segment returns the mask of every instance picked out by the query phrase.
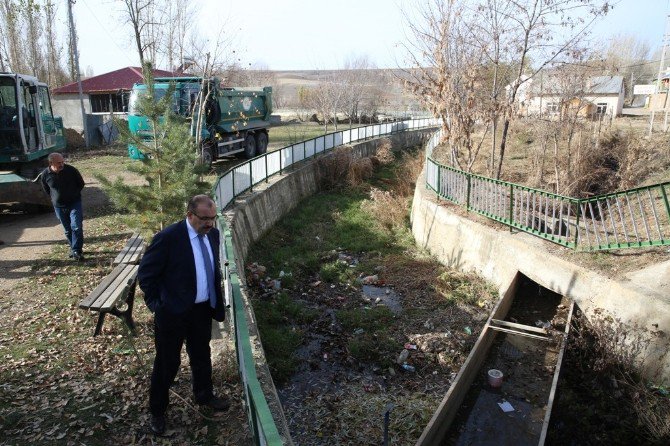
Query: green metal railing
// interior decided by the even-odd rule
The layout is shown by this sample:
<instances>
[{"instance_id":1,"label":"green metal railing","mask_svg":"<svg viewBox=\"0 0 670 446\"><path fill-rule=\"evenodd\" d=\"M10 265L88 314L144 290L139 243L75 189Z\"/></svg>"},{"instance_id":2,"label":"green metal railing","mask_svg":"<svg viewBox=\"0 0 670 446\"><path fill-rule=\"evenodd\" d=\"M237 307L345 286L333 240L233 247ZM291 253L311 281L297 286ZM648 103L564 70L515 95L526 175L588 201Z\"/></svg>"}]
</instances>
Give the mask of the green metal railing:
<instances>
[{"instance_id":1,"label":"green metal railing","mask_svg":"<svg viewBox=\"0 0 670 446\"><path fill-rule=\"evenodd\" d=\"M240 283L234 256L231 232L223 220L219 220L219 229L223 235L222 252L222 261L227 303L231 309L235 334L235 344L240 375L243 384L249 425L256 445L281 445L285 444L279 433L256 373L256 369L245 309L240 288Z\"/></svg>"},{"instance_id":2,"label":"green metal railing","mask_svg":"<svg viewBox=\"0 0 670 446\"><path fill-rule=\"evenodd\" d=\"M438 131L427 144L426 185L440 197L464 206L469 211L475 212L519 230L530 233L575 250L590 251L670 245L670 206L668 200L670 182L662 183L594 197L587 199L577 199L465 172L436 162L432 157L432 151L439 141L440 136Z\"/></svg>"}]
</instances>

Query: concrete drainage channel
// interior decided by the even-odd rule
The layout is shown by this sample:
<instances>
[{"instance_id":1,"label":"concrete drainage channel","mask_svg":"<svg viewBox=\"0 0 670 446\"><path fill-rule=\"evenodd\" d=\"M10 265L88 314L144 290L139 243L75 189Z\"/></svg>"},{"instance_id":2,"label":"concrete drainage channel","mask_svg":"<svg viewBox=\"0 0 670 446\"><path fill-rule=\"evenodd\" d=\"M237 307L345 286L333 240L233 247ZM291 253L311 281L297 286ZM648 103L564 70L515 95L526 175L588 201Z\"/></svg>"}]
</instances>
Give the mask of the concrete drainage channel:
<instances>
[{"instance_id":1,"label":"concrete drainage channel","mask_svg":"<svg viewBox=\"0 0 670 446\"><path fill-rule=\"evenodd\" d=\"M543 445L546 438L574 306L573 301L540 286L519 272L492 312L474 347L416 445L425 446L439 444L496 444Z\"/></svg>"},{"instance_id":2,"label":"concrete drainage channel","mask_svg":"<svg viewBox=\"0 0 670 446\"><path fill-rule=\"evenodd\" d=\"M412 207L412 228L417 244L431 251L443 264L467 271L474 271L497 285L502 296L513 296L521 280L560 297L554 308L562 307L568 317L573 300L588 318L590 312L602 309L631 324L668 333L670 329L670 305L666 293L650 294L628 283L612 280L551 255L541 241L523 233L511 234L459 217L434 201L432 193L426 190L424 179L419 178ZM242 269L249 247L300 201L318 190L315 163L304 163L291 168L290 174L271 177L266 185L254 185L254 192L235 198L235 204L225 212L228 237L228 257L230 264L227 287L238 303L233 310L242 324L236 342L240 352L240 336L246 336L250 345L247 357L239 361L249 408L249 418L256 444L292 444L288 429L277 394L265 361L251 306L245 293L234 286L245 279L237 271ZM500 358L520 353L518 342L506 342L507 337L523 336L505 330L519 331L533 335L539 334L527 329L534 321L519 324L505 318L514 299L510 298L508 304L503 297L487 324L491 339L477 341L488 345L473 363L479 363L464 381L476 382L485 387L485 372L490 368L506 369ZM645 353L644 364L647 370L661 369L663 379L670 379L669 340L660 336L656 341L649 344ZM395 147L415 146L425 140L434 130L424 129L388 135ZM531 439L530 444L543 444L551 409L550 403L543 413L535 416L537 440ZM554 391L563 345L553 345L555 362L546 366L554 372L546 394L550 402ZM434 444L431 440L445 435L446 431L430 433L444 409L442 404L418 444ZM354 145L354 153L363 154L373 153L379 141L373 139ZM466 396L468 385L453 386L464 400L476 405L478 397ZM254 385L262 389L263 402L251 396ZM452 421L467 423L468 417L454 413L449 415ZM252 371L259 384L248 383L246 375ZM494 334L503 332L504 340L494 340ZM568 336L566 330L559 337ZM515 401L506 401L513 406ZM528 352L534 349L526 346Z\"/></svg>"}]
</instances>

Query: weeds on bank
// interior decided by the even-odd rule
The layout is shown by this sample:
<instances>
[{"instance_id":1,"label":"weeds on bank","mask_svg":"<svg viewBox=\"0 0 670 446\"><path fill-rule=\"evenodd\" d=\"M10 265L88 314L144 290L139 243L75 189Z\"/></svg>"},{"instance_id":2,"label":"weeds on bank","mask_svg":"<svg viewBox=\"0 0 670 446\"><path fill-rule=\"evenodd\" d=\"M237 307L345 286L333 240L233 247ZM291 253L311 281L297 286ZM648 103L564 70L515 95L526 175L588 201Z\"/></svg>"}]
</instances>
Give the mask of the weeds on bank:
<instances>
[{"instance_id":1,"label":"weeds on bank","mask_svg":"<svg viewBox=\"0 0 670 446\"><path fill-rule=\"evenodd\" d=\"M581 313L574 317L558 394L556 409L563 424L551 426L549 444L561 444L561 435L569 431L571 438L582 438L597 441L602 444L640 444L665 445L670 442L670 393L666 387L651 383L641 378L639 358L656 338L664 334L637 327L627 326L603 312L597 312L587 320ZM624 417L622 413L633 415Z\"/></svg>"}]
</instances>

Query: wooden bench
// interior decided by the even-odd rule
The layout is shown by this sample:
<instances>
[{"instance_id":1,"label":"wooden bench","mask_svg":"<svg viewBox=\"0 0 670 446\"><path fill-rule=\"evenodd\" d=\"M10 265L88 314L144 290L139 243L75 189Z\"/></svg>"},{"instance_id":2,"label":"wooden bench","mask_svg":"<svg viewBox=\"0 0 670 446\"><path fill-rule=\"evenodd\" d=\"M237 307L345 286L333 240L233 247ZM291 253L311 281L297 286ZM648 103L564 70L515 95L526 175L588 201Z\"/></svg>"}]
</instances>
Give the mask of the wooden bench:
<instances>
[{"instance_id":1,"label":"wooden bench","mask_svg":"<svg viewBox=\"0 0 670 446\"><path fill-rule=\"evenodd\" d=\"M132 313L137 282L138 265L145 248L144 242L140 234L134 234L113 262L115 267L91 293L79 303L79 308L100 312L94 333L94 337L100 333L106 315L111 314L120 318L124 321L133 333L135 329Z\"/></svg>"},{"instance_id":2,"label":"wooden bench","mask_svg":"<svg viewBox=\"0 0 670 446\"><path fill-rule=\"evenodd\" d=\"M116 265L124 263L127 264L138 264L144 252L146 245L142 237L139 233L134 233L121 251L113 261L112 264Z\"/></svg>"}]
</instances>

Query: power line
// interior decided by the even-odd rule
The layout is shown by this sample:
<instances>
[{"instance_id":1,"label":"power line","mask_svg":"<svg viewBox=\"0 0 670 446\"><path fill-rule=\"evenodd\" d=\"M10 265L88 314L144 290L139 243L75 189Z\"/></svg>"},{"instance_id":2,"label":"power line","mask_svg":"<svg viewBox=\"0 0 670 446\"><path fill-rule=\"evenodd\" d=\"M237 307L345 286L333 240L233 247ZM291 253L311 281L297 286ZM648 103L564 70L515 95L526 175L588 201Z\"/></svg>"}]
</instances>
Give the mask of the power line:
<instances>
[{"instance_id":1,"label":"power line","mask_svg":"<svg viewBox=\"0 0 670 446\"><path fill-rule=\"evenodd\" d=\"M111 41L121 52L128 61L131 66L135 63L128 55L128 49L121 48L118 44L116 39L112 36L105 26L97 17L93 11L88 4L86 0L81 0L84 5L87 9L91 15L100 26L108 38L108 41Z\"/></svg>"}]
</instances>

